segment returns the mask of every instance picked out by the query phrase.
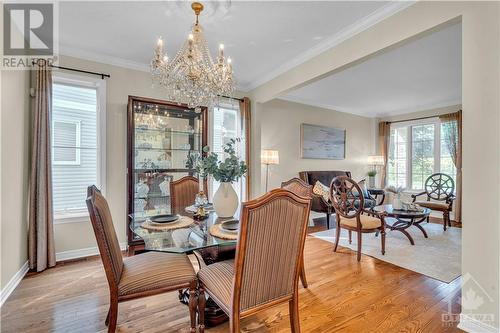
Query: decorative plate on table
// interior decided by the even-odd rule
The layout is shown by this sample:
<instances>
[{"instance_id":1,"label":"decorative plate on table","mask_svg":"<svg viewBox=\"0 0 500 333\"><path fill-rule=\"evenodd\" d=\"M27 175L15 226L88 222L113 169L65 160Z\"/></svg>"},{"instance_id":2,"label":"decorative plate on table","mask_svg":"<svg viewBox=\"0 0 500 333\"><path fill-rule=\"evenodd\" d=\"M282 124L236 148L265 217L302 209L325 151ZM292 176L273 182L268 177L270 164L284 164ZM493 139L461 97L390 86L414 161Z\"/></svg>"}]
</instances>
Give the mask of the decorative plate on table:
<instances>
[{"instance_id":1,"label":"decorative plate on table","mask_svg":"<svg viewBox=\"0 0 500 333\"><path fill-rule=\"evenodd\" d=\"M225 221L220 224L220 228L225 232L232 233L237 233L239 229L239 221L234 219L232 220Z\"/></svg>"},{"instance_id":2,"label":"decorative plate on table","mask_svg":"<svg viewBox=\"0 0 500 333\"><path fill-rule=\"evenodd\" d=\"M168 214L164 214L162 215L151 216L149 220L153 223L162 224L174 223L175 222L179 219L179 216L175 214L176 215Z\"/></svg>"}]
</instances>

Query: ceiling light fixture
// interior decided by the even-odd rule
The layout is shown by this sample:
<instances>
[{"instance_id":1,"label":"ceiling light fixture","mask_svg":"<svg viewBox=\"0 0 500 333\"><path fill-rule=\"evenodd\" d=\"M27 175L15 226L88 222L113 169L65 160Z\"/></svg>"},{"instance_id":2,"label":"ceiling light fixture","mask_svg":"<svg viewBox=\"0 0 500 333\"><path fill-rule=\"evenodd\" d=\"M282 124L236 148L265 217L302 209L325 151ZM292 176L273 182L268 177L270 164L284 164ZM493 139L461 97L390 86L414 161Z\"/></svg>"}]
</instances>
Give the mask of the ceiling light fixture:
<instances>
[{"instance_id":1,"label":"ceiling light fixture","mask_svg":"<svg viewBox=\"0 0 500 333\"><path fill-rule=\"evenodd\" d=\"M231 59L224 56L224 45L220 44L218 53L215 63L212 59L199 20L199 15L204 7L200 2L193 2L191 6L196 16L196 20L186 41L172 61L164 51L164 43L162 37L158 40L151 63L151 70L154 81L166 88L167 98L171 101L186 105L199 111L201 107L215 104L219 96L231 96L234 91L234 83Z\"/></svg>"}]
</instances>

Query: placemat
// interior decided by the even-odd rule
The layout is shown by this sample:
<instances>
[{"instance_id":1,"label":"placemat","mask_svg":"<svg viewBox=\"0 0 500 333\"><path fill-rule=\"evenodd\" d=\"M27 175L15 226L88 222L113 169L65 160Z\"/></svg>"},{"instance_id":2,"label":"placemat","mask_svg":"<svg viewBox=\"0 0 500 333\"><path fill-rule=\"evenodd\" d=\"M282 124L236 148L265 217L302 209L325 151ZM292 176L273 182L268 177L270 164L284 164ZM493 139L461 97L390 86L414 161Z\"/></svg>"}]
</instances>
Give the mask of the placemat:
<instances>
[{"instance_id":1,"label":"placemat","mask_svg":"<svg viewBox=\"0 0 500 333\"><path fill-rule=\"evenodd\" d=\"M228 233L221 229L220 224L221 223L219 223L211 226L209 229L210 234L215 237L227 240L237 240L238 238L238 233Z\"/></svg>"},{"instance_id":2,"label":"placemat","mask_svg":"<svg viewBox=\"0 0 500 333\"><path fill-rule=\"evenodd\" d=\"M177 221L172 223L162 224L152 222L148 219L141 224L141 227L148 230L153 231L162 231L178 229L187 227L195 222L192 218L185 216L180 216L178 220Z\"/></svg>"}]
</instances>

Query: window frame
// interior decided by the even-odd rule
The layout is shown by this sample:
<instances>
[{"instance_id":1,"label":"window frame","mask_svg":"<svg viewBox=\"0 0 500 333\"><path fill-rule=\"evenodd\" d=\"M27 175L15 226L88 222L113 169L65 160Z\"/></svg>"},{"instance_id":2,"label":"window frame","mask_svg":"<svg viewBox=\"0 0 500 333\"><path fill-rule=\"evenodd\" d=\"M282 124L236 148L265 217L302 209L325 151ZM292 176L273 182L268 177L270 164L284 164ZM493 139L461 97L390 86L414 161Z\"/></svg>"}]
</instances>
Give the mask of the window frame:
<instances>
[{"instance_id":1,"label":"window frame","mask_svg":"<svg viewBox=\"0 0 500 333\"><path fill-rule=\"evenodd\" d=\"M406 177L405 192L414 193L422 192L425 189L412 189L413 167L412 163L413 145L413 133L412 129L414 126L429 125L434 125L434 149L433 153L434 157L433 173L440 172L441 164L441 122L438 116L435 117L416 120L412 120L390 124L390 131L397 128L406 128L407 133L406 152ZM389 174L389 163L387 163L386 169L386 173ZM386 184L390 186L395 184Z\"/></svg>"},{"instance_id":2,"label":"window frame","mask_svg":"<svg viewBox=\"0 0 500 333\"><path fill-rule=\"evenodd\" d=\"M97 184L102 194L106 195L106 146L106 108L107 102L106 97L106 80L100 78L87 76L64 73L58 71L52 73L52 84L59 84L96 89L97 107L96 113L97 113L96 121L97 145L96 149L97 153ZM84 211L61 213L54 212L54 224L76 223L89 222L89 214L86 210Z\"/></svg>"}]
</instances>

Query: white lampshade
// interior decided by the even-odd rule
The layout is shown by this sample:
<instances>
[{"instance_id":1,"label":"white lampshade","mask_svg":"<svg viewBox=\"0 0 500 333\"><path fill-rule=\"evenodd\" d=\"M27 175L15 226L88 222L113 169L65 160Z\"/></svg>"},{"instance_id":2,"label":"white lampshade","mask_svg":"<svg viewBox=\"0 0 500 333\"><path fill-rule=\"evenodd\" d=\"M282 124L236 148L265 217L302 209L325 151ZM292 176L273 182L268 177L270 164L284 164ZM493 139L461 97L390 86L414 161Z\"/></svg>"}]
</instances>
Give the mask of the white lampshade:
<instances>
[{"instance_id":1,"label":"white lampshade","mask_svg":"<svg viewBox=\"0 0 500 333\"><path fill-rule=\"evenodd\" d=\"M279 164L279 154L277 150L261 150L261 163L264 164Z\"/></svg>"},{"instance_id":2,"label":"white lampshade","mask_svg":"<svg viewBox=\"0 0 500 333\"><path fill-rule=\"evenodd\" d=\"M378 156L374 155L376 156L368 156L368 165L381 166L382 166L385 164L384 161L384 157L382 156Z\"/></svg>"}]
</instances>

